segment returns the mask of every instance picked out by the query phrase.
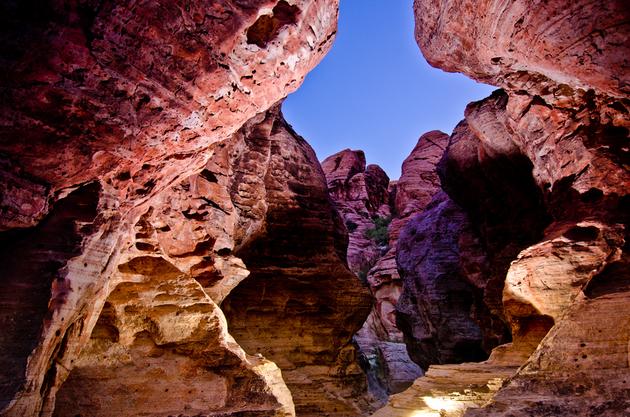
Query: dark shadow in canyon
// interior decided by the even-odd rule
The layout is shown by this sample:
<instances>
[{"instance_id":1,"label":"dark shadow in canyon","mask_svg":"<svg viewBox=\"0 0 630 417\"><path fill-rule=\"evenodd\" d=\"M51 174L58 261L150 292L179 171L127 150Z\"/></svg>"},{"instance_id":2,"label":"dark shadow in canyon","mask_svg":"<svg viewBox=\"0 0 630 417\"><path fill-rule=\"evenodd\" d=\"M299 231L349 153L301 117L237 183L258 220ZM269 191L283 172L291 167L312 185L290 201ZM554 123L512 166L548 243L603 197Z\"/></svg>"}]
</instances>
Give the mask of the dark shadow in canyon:
<instances>
[{"instance_id":1,"label":"dark shadow in canyon","mask_svg":"<svg viewBox=\"0 0 630 417\"><path fill-rule=\"evenodd\" d=\"M0 378L0 409L4 407L25 382L25 375L28 358L37 345L42 328L46 325L46 320L62 305L67 294L73 290L64 279L67 262L80 254L84 237L91 234L97 214L100 186L96 181L78 188L56 203L50 213L36 226L31 228L12 230L0 233L0 261L3 269L0 284L0 326L2 330L0 337L0 367L2 371ZM49 372L45 378L50 383L54 382L55 365L52 357ZM46 390L48 386L45 380L42 390ZM57 353L63 355L63 342L61 351Z\"/></svg>"},{"instance_id":2,"label":"dark shadow in canyon","mask_svg":"<svg viewBox=\"0 0 630 417\"><path fill-rule=\"evenodd\" d=\"M519 152L506 155L489 152L464 120L454 131L449 145L438 167L441 183L448 196L438 195L428 209L411 220L403 234L399 246L398 263L405 285L398 307L397 323L403 331L410 356L426 370L429 365L485 360L494 348L511 340L512 336L503 310L502 295L506 275L511 262L521 250L542 239L545 227L552 221L546 208L543 196L532 175L532 162ZM499 90L486 100L495 100L504 94Z\"/></svg>"}]
</instances>

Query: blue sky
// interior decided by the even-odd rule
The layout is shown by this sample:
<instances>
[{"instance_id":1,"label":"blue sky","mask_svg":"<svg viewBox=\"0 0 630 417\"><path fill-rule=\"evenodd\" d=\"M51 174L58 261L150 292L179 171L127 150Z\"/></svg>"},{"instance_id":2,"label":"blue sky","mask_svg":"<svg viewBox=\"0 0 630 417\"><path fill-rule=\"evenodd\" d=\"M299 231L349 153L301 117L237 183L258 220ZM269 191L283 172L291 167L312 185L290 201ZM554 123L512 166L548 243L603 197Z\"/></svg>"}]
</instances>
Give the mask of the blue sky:
<instances>
[{"instance_id":1,"label":"blue sky","mask_svg":"<svg viewBox=\"0 0 630 417\"><path fill-rule=\"evenodd\" d=\"M288 97L283 106L284 118L313 146L320 160L345 148L365 150L367 162L379 164L393 180L400 176L400 166L424 132L437 129L449 133L462 118L465 107L468 103L488 96L495 88L478 83L459 74L447 73L429 66L420 52L414 38L413 0L341 0L338 33L333 49L307 77L300 89Z\"/></svg>"}]
</instances>

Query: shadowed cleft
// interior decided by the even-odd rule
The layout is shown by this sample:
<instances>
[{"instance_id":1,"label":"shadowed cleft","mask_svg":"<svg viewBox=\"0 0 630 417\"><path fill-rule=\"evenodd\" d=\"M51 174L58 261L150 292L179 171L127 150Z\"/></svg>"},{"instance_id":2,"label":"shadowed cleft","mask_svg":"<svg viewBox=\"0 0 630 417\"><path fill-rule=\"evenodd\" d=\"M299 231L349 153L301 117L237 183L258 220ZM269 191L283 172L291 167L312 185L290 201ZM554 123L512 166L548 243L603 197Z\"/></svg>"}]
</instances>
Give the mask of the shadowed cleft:
<instances>
[{"instance_id":1,"label":"shadowed cleft","mask_svg":"<svg viewBox=\"0 0 630 417\"><path fill-rule=\"evenodd\" d=\"M574 241L592 241L596 239L599 235L599 229L594 226L580 227L582 226L576 226L565 232L564 236Z\"/></svg>"},{"instance_id":2,"label":"shadowed cleft","mask_svg":"<svg viewBox=\"0 0 630 417\"><path fill-rule=\"evenodd\" d=\"M285 0L281 0L272 10L272 14L260 16L252 26L247 31L247 43L256 45L261 48L265 48L278 34L281 28L287 25L295 24L300 11L298 7L288 4Z\"/></svg>"},{"instance_id":3,"label":"shadowed cleft","mask_svg":"<svg viewBox=\"0 0 630 417\"><path fill-rule=\"evenodd\" d=\"M621 260L610 264L604 268L604 270L592 278L585 288L584 291L585 296L592 299L612 294L630 291L630 259L626 256Z\"/></svg>"},{"instance_id":4,"label":"shadowed cleft","mask_svg":"<svg viewBox=\"0 0 630 417\"><path fill-rule=\"evenodd\" d=\"M2 307L0 314L0 409L6 406L7 402L21 387L24 381L28 357L38 344L46 321L66 305L66 298L72 289L65 277L67 272L66 266L69 260L81 254L84 240L94 232L91 227L96 218L101 187L96 181L79 187L64 198L57 201L50 212L38 225L31 228L5 231L0 234L0 303ZM44 396L55 382L57 368L53 363L46 372L39 393ZM53 354L62 356L64 349L60 349ZM54 285L58 290L56 294L51 291Z\"/></svg>"}]
</instances>

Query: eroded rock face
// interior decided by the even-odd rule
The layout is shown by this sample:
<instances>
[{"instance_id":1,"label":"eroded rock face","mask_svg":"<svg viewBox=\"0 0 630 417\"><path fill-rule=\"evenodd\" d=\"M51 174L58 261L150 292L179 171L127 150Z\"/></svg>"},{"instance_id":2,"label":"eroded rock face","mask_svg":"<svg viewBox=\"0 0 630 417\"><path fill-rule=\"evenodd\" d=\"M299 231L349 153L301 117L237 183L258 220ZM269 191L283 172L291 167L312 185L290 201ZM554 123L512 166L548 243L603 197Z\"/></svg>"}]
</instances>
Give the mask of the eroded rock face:
<instances>
[{"instance_id":1,"label":"eroded rock face","mask_svg":"<svg viewBox=\"0 0 630 417\"><path fill-rule=\"evenodd\" d=\"M405 334L409 353L414 361L426 369L432 364L484 360L486 355L481 346L482 334L479 325L473 320L472 313L475 304L473 284L467 279L460 265L460 259L475 257L485 262L481 247L462 248L459 241L475 239L467 214L442 192L427 210L410 220L402 232L398 246L397 261L404 280L403 293L397 306L399 325ZM470 248L472 253L461 253ZM477 269L485 268L483 262Z\"/></svg>"},{"instance_id":2,"label":"eroded rock face","mask_svg":"<svg viewBox=\"0 0 630 417\"><path fill-rule=\"evenodd\" d=\"M397 183L395 205L400 218L405 218L412 214L416 214L426 208L440 188L440 180L435 167L441 159L448 146L449 140L448 135L440 131L431 131L422 135L412 151L402 164L401 176Z\"/></svg>"},{"instance_id":3,"label":"eroded rock face","mask_svg":"<svg viewBox=\"0 0 630 417\"><path fill-rule=\"evenodd\" d=\"M371 394L383 404L388 394L402 391L410 385L413 380L422 374L421 368L409 358L401 331L397 327L395 313L402 286L396 262L396 248L400 230L412 215L422 211L439 189L440 181L435 167L447 146L448 136L442 132L434 131L424 134L402 166L402 175L399 181L388 183L387 178L377 166L371 165L365 168L365 158L362 152L346 150L327 158L322 165L327 177L330 193L349 230L350 242L348 252L348 263L353 272L363 279L367 280L375 300L375 306L355 338L361 352L363 364L367 372Z\"/></svg>"},{"instance_id":4,"label":"eroded rock face","mask_svg":"<svg viewBox=\"0 0 630 417\"><path fill-rule=\"evenodd\" d=\"M528 323L539 318L551 318L555 323L560 322L565 311L569 308L585 286L610 263L618 261L622 252L623 240L623 230L621 226L612 228L596 221L584 221L576 224L570 223L561 224L556 223L547 229L545 240L522 251L512 264L507 274L503 294L503 301L505 312L512 326L512 331L514 335L521 331L521 321Z\"/></svg>"},{"instance_id":5,"label":"eroded rock face","mask_svg":"<svg viewBox=\"0 0 630 417\"><path fill-rule=\"evenodd\" d=\"M628 237L627 194L630 183L627 146L628 140L628 62L628 9L619 2L609 2L603 8L584 1L570 5L557 1L534 4L525 0L508 3L430 1L416 0L416 39L429 62L448 71L457 71L503 88L484 101L470 104L466 111L466 124L455 129L454 136L466 128L479 142L476 151L466 151L464 145L454 146L444 163L442 181L447 192L468 214L493 264L509 268L503 292L501 275L491 270L483 299L491 314L509 323L515 340L508 349L501 347L493 352L510 351L508 356L524 366L501 388L487 407L465 415L616 415L628 412L626 381L621 376L627 369L622 346L627 346L628 311L614 306L627 301L624 271ZM525 156L529 160L533 182L541 192L544 219L519 215L519 211L502 213L488 197L495 194L510 203L515 186L513 172L503 169L504 180L491 172L496 168L509 166ZM485 180L495 185L488 194L477 182L478 175L456 176L477 164ZM475 403L443 410L445 415L460 415L469 407L483 407L483 401ZM497 361L495 353L483 368L490 371ZM594 323L598 318L610 317L600 330ZM623 330L614 335L609 324ZM522 196L534 195L521 187Z\"/></svg>"},{"instance_id":6,"label":"eroded rock face","mask_svg":"<svg viewBox=\"0 0 630 417\"><path fill-rule=\"evenodd\" d=\"M351 270L366 280L368 272L382 255L383 249L378 242L366 236L367 231L374 228L374 219L378 217L385 218L392 217L389 190L389 178L381 168L375 165L366 166L365 154L361 151L354 151L347 149L326 158L322 163L322 168L326 176L329 193L338 211L342 217L349 235L349 242L347 255L348 265Z\"/></svg>"},{"instance_id":7,"label":"eroded rock face","mask_svg":"<svg viewBox=\"0 0 630 417\"><path fill-rule=\"evenodd\" d=\"M2 354L6 366L1 378L3 415L23 416L45 414L52 412L55 392L72 367L72 362L89 336L90 330L96 321L103 301L98 294L104 287L115 266L108 263L119 254L119 238L125 229L117 212L115 200L105 193L99 183L91 182L72 191L57 202L49 213L36 227L6 231L2 233L3 261L7 266L4 270L2 285L2 321L3 325Z\"/></svg>"},{"instance_id":8,"label":"eroded rock face","mask_svg":"<svg viewBox=\"0 0 630 417\"><path fill-rule=\"evenodd\" d=\"M582 415L601 415L607 417L625 415L630 412L628 369L628 341L630 329L630 319L626 310L630 287L627 253L622 259L612 262L592 278L582 292L576 295L571 306L566 309L565 313L545 338L525 366L494 398L491 405L481 410L467 414L471 416L503 416L508 410L510 415L519 416L543 415L551 413L559 416Z\"/></svg>"},{"instance_id":9,"label":"eroded rock face","mask_svg":"<svg viewBox=\"0 0 630 417\"><path fill-rule=\"evenodd\" d=\"M303 77L321 58L329 48L335 31L337 1L284 1L264 0L233 3L228 1L192 3L184 1L136 6L125 2L46 2L35 12L26 2L5 2L2 7L3 72L6 80L2 103L2 131L0 135L0 150L27 175L49 185L48 193L99 177L137 198L150 195L184 173L192 174L203 165L194 155L214 142L228 138L255 114L265 110L299 86ZM31 209L24 208L25 216L38 214Z\"/></svg>"},{"instance_id":10,"label":"eroded rock face","mask_svg":"<svg viewBox=\"0 0 630 417\"><path fill-rule=\"evenodd\" d=\"M511 340L501 301L503 284L510 263L520 250L540 237L547 220L542 201L542 194L537 188L531 174L531 165L518 151L507 145L509 137L481 112L469 116L470 120L483 126L487 135L494 134L505 142L496 145L482 141L471 129L466 120L456 127L438 169L442 186L450 195L438 194L426 210L409 221L401 233L398 248L397 260L404 284L403 294L397 308L399 327L403 330L412 358L426 369L431 364L484 360L493 348ZM495 105L491 98L481 103L479 107Z\"/></svg>"},{"instance_id":11,"label":"eroded rock face","mask_svg":"<svg viewBox=\"0 0 630 417\"><path fill-rule=\"evenodd\" d=\"M263 112L299 85L303 77L329 49L335 32L337 1L267 1L148 4L76 2L6 2L1 6L2 86L0 144L1 159L0 216L5 272L2 285L2 355L10 365L2 372L0 409L3 415L50 415L55 408L55 395L70 373L71 378L56 413L63 416L76 406L75 394L92 386L102 374L103 399L92 389L84 402L107 414L107 395L140 401L130 389L111 392L116 376L134 373L133 359L155 351L165 355L164 372L217 363L210 354L234 359L224 377L211 370L189 378L225 386L222 413L293 413L290 402L280 398L287 392L272 363L247 356L228 336L217 304L249 273L242 261L231 252L256 234L266 213L266 198L253 200L247 189L259 166L253 163L239 165L231 152L245 152L242 138L249 135L262 120L235 134L251 117ZM197 319L199 334L182 333L163 338L164 333L175 330L172 312L161 309L154 274L121 273L119 266L145 256L161 258L182 274L169 278L168 294L177 310L185 311L191 329ZM110 299L111 292L129 280L140 288L123 299ZM92 328L100 321L125 336L115 343ZM249 407L242 401L249 383L257 397ZM104 368L93 364L96 352L111 359ZM180 348L191 342L191 357L182 361ZM216 341L216 351L204 346L198 337ZM196 301L189 306L176 298L190 296ZM164 396L165 401L178 395L177 390ZM91 346L85 356L79 356L83 346ZM202 401L194 406L197 411L208 405ZM340 249L344 242L331 238ZM150 326L149 316L160 322Z\"/></svg>"},{"instance_id":12,"label":"eroded rock face","mask_svg":"<svg viewBox=\"0 0 630 417\"><path fill-rule=\"evenodd\" d=\"M369 293L347 269L340 255L345 253L343 229L329 201L323 175L311 148L290 129L276 108L253 119L228 141L215 145L203 170L155 197L137 218L130 240L124 243L118 267L108 283L112 288L88 342L59 391L54 415L143 415L201 414L279 416L299 414L309 416L339 410L339 415L360 415L365 408L365 378L357 363L350 339L367 315L370 305ZM229 318L231 336L219 302ZM160 383L145 384L156 378Z\"/></svg>"},{"instance_id":13,"label":"eroded rock face","mask_svg":"<svg viewBox=\"0 0 630 417\"><path fill-rule=\"evenodd\" d=\"M294 409L290 394L276 365L264 359L246 355L227 332L227 324L219 308L192 277L183 273L160 256L141 255L130 257L128 262L119 265L119 283L110 294L93 329L89 343L85 346L70 375L58 392L54 416L89 415L94 416L131 415L231 415L246 412L251 415L272 416L294 416Z\"/></svg>"},{"instance_id":14,"label":"eroded rock face","mask_svg":"<svg viewBox=\"0 0 630 417\"><path fill-rule=\"evenodd\" d=\"M491 84L516 90L520 88L537 93L546 87L539 79L549 78L557 85L563 84L570 89L594 90L615 97L622 97L630 92L627 57L630 53L627 22L630 16L627 6L623 1L614 0L602 5L583 0L572 3L569 7L562 1L537 2L529 0L520 0L508 3L468 0L456 3L446 0L415 0L414 5L416 20L416 38L424 55L432 65L450 72L461 72L472 78Z\"/></svg>"},{"instance_id":15,"label":"eroded rock face","mask_svg":"<svg viewBox=\"0 0 630 417\"><path fill-rule=\"evenodd\" d=\"M281 120L275 120L267 137L255 135L247 138L256 146L240 160L241 167L260 161L269 161L264 170L249 171L258 173L257 182L266 196L266 210L259 230L249 235L234 252L246 263L250 273L224 300L222 306L228 320L231 334L246 351L271 359L282 369L284 378L293 396L297 414L301 416L344 416L361 415L367 409L365 376L357 364L355 348L351 339L365 319L371 306L369 292L345 265L346 246L341 243L346 237L342 222L330 202L325 178L312 149ZM246 188L241 203L259 202L254 189Z\"/></svg>"},{"instance_id":16,"label":"eroded rock face","mask_svg":"<svg viewBox=\"0 0 630 417\"><path fill-rule=\"evenodd\" d=\"M368 281L377 299L383 300L376 312L386 331L383 339L402 343L402 335L397 327L394 315L394 311L402 286L396 261L396 251L399 236L403 227L412 216L425 210L432 199L440 190L440 180L436 168L448 145L449 136L439 131L432 131L423 134L410 154L402 164L401 177L392 188L394 199L392 211L394 215L388 228L388 249L384 256L380 257L373 268L369 271Z\"/></svg>"},{"instance_id":17,"label":"eroded rock face","mask_svg":"<svg viewBox=\"0 0 630 417\"><path fill-rule=\"evenodd\" d=\"M388 394L397 393L407 388L415 377L422 376L422 370L409 354L409 350L396 319L396 310L403 288L403 282L399 274L399 266L397 259L398 242L401 231L412 216L425 210L433 197L440 189L440 181L436 167L448 145L449 136L437 130L423 134L410 154L402 164L401 177L392 188L394 198L392 211L394 215L388 228L388 248L386 254L380 257L368 274L368 281L376 300L376 305L368 320L357 336L357 340L364 351L368 352L368 359L373 358L371 363L381 384Z\"/></svg>"}]
</instances>

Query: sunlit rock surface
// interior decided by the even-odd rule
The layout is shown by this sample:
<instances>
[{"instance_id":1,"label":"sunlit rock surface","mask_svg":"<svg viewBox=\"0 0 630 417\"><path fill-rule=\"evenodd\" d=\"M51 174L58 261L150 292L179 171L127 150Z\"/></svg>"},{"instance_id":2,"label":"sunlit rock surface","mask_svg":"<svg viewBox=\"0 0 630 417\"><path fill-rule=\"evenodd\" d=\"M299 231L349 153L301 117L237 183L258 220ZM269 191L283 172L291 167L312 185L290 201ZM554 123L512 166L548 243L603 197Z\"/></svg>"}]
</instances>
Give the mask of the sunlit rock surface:
<instances>
[{"instance_id":1,"label":"sunlit rock surface","mask_svg":"<svg viewBox=\"0 0 630 417\"><path fill-rule=\"evenodd\" d=\"M96 178L107 180L123 192L147 196L185 172L192 174L200 165L194 156L212 143L229 137L246 121L297 88L305 75L321 58L330 47L336 27L337 1L302 0L289 2L268 0L239 2L221 1L188 2L183 0L165 3L87 2L44 2L36 11L26 2L3 2L2 9L3 74L7 83L3 94L0 148L25 176L49 185L49 193ZM24 207L25 214L38 215L36 209Z\"/></svg>"},{"instance_id":2,"label":"sunlit rock surface","mask_svg":"<svg viewBox=\"0 0 630 417\"><path fill-rule=\"evenodd\" d=\"M460 72L470 77L490 84L517 90L522 88L537 94L546 87L541 81L547 78L557 85L563 84L570 89L594 90L610 96L622 97L630 93L627 58L630 54L630 45L628 35L628 21L630 13L624 0L614 0L603 3L580 0L568 4L561 0L542 2L527 0L503 2L468 0L457 2L446 0L415 0L414 7L416 22L416 38L424 55L431 65L450 72Z\"/></svg>"},{"instance_id":3,"label":"sunlit rock surface","mask_svg":"<svg viewBox=\"0 0 630 417\"><path fill-rule=\"evenodd\" d=\"M276 365L262 358L246 355L227 332L227 324L219 308L192 277L183 273L161 256L138 254L119 266L120 282L109 295L87 345L83 349L68 378L58 392L54 415L59 416L131 416L150 415L154 416L185 415L233 415L246 412L250 415L271 416L290 416L295 414L291 396Z\"/></svg>"},{"instance_id":4,"label":"sunlit rock surface","mask_svg":"<svg viewBox=\"0 0 630 417\"><path fill-rule=\"evenodd\" d=\"M545 338L523 368L499 392L487 408L466 414L472 416L503 416L507 414L520 417L545 415L568 416L597 415L608 417L624 416L630 414L630 381L628 377L628 341L630 337L630 320L627 312L628 298L630 294L630 271L627 253L622 259L610 263L593 277Z\"/></svg>"},{"instance_id":5,"label":"sunlit rock surface","mask_svg":"<svg viewBox=\"0 0 630 417\"><path fill-rule=\"evenodd\" d=\"M347 390L345 415L358 414L365 389L365 378L358 368L349 339L366 317L370 304L368 293L348 271L338 253L343 247L343 235L338 232L335 214L326 196L324 178L311 148L288 127L276 108L250 121L232 139L213 148L211 159L200 173L188 178L156 198L134 225L135 234L111 283L117 283L106 302L90 340L59 393L55 415L74 415L78 410L87 415L171 415L176 411L187 414L231 415L246 412L250 415L293 415L294 401L301 415L313 415L345 404L337 389L326 395L325 386L332 383ZM266 233L277 233L283 236L320 236L320 241L309 239L274 252L278 257L249 252L259 244L269 248ZM269 309L267 315L255 313L266 303L283 303L285 312ZM227 323L215 303L222 303L229 320L230 330L242 347L227 333ZM307 297L312 297L313 310L295 311ZM281 223L274 219L296 219L300 217L318 222ZM263 276L261 263L272 269L275 282ZM254 312L257 322L237 316L234 312ZM285 373L281 375L277 365L265 359L262 354L275 360ZM291 207L291 217L277 210ZM259 290L254 294L246 292L249 285ZM290 291L296 291L293 301L286 299ZM255 340L248 339L244 331L254 333ZM345 284L346 291L331 290ZM159 384L142 383L157 378ZM320 309L325 305L336 306L328 310ZM260 286L266 288L260 300ZM294 289L297 278L303 282Z\"/></svg>"},{"instance_id":6,"label":"sunlit rock surface","mask_svg":"<svg viewBox=\"0 0 630 417\"><path fill-rule=\"evenodd\" d=\"M433 365L425 376L416 380L410 388L402 393L391 396L388 405L374 413L372 417L461 417L467 409L480 407L490 399L501 386L503 380L517 370L518 366L488 366L483 363L469 363L456 365Z\"/></svg>"},{"instance_id":7,"label":"sunlit rock surface","mask_svg":"<svg viewBox=\"0 0 630 417\"><path fill-rule=\"evenodd\" d=\"M150 364L151 352L164 354L163 371L185 373L196 390L204 380L216 385L186 411L187 392L160 392L170 414L227 413L292 414L292 403L275 364L246 355L226 332L225 321L216 305L248 275L245 263L232 253L262 226L268 200L247 193L259 165L235 162L226 149L239 154L250 131L235 133L249 120L298 87L304 76L330 48L336 29L337 1L277 1L132 3L56 2L4 2L0 7L3 81L0 136L1 167L0 223L3 265L0 354L3 372L0 381L0 414L14 416L65 414L85 406L84 415L115 413L107 398L145 402L159 387L142 386L146 393L134 397L135 382L113 391L117 378L147 372L129 358L143 357ZM164 295L160 289L162 274L123 271L121 266L148 257L179 272L165 280ZM231 358L223 376L214 366L221 362L213 354ZM125 402L128 413L158 411ZM55 395L68 377L70 384L61 392L63 400L55 410ZM177 331L177 312L185 316L187 325ZM94 364L95 353L110 358L103 364ZM77 405L77 393L85 391L85 402ZM343 239L331 238L342 252ZM120 288L125 297L111 295ZM249 406L246 392L254 393ZM216 400L213 409L201 410Z\"/></svg>"},{"instance_id":8,"label":"sunlit rock surface","mask_svg":"<svg viewBox=\"0 0 630 417\"><path fill-rule=\"evenodd\" d=\"M5 1L0 6L1 79L0 120L0 235L2 274L0 285L0 412L3 416L150 415L352 416L369 413L365 376L359 367L351 336L367 322L371 340L387 340L380 350L382 377L392 391L402 389L417 370L407 367L393 312L401 289L392 243L404 226L394 221L389 226L389 245L366 242L365 257L356 249L350 266L374 263L365 276L377 302L366 322L371 306L368 291L347 268L346 225L331 206L325 177L312 151L271 107L294 89L331 46L335 31L337 0L305 0L127 2ZM500 342L486 362L430 366L426 377L393 399L378 415L617 416L630 413L628 379L629 313L628 268L629 158L629 9L622 0L560 2L415 0L417 40L429 63L501 87L493 96L468 106L463 123L454 131L437 176L433 167L447 146L426 144L428 156L405 164L419 169L391 185L376 167L366 167L346 190L374 213L419 217L408 222L406 278L412 277L418 302L409 302L411 329L437 328L451 298L466 301L452 316L454 331L422 333L406 340L420 363L468 360L454 346L477 325L474 342L486 354ZM435 259L427 243L442 233L435 246L459 250L459 256L444 256L430 265L413 253ZM447 267L457 271L458 285L441 292L440 281L456 274L429 274ZM452 231L429 219L463 214ZM448 211L439 197L438 183L462 212ZM336 178L351 180L352 160ZM426 237L413 243L412 230Z\"/></svg>"}]
</instances>

